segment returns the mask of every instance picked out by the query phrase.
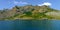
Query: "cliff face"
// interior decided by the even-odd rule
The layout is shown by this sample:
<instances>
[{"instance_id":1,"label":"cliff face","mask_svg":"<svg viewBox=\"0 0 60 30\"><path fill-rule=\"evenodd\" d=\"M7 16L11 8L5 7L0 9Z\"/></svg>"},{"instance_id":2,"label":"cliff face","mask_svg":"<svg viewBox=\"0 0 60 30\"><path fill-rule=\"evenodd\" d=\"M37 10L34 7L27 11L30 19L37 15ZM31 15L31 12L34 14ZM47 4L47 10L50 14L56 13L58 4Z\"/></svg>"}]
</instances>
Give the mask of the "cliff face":
<instances>
[{"instance_id":1,"label":"cliff face","mask_svg":"<svg viewBox=\"0 0 60 30\"><path fill-rule=\"evenodd\" d=\"M52 19L52 17L48 15L45 14L49 12L54 12L52 11L57 12L59 12L57 10L53 9L48 6L43 5L45 6L36 6L28 5L26 6L16 6L11 9L5 9L0 11L0 19L26 19L24 18L29 19L44 19L42 18Z\"/></svg>"}]
</instances>

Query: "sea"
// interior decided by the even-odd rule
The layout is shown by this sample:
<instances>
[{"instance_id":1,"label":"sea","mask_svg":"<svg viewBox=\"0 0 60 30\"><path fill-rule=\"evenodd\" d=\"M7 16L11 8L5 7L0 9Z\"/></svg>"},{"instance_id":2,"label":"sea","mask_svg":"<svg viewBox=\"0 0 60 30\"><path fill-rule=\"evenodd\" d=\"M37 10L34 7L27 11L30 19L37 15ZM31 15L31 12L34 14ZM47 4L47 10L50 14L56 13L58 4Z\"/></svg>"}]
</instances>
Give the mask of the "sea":
<instances>
[{"instance_id":1,"label":"sea","mask_svg":"<svg viewBox=\"0 0 60 30\"><path fill-rule=\"evenodd\" d=\"M18 20L0 20L0 30L60 30L60 20L20 20L16 19Z\"/></svg>"}]
</instances>

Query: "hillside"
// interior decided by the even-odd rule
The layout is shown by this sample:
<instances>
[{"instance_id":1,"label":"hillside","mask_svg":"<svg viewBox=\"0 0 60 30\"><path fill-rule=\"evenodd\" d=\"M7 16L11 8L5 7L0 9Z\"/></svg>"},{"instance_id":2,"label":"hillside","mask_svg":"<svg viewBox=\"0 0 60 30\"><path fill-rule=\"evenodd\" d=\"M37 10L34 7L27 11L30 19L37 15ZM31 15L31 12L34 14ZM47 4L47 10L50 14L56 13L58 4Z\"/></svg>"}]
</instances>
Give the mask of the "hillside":
<instances>
[{"instance_id":1,"label":"hillside","mask_svg":"<svg viewBox=\"0 0 60 30\"><path fill-rule=\"evenodd\" d=\"M60 11L56 10L52 8L49 7L51 6L45 6L47 5L41 6L37 6L27 5L25 6L16 6L11 9L6 9L0 10L0 20L4 19L5 20L10 20L21 19L60 19L59 15L60 17L60 15L59 11L60 13ZM52 13L51 14L51 12L52 12ZM57 15L57 13L58 13L58 14ZM56 17L57 18L55 18L55 17Z\"/></svg>"}]
</instances>

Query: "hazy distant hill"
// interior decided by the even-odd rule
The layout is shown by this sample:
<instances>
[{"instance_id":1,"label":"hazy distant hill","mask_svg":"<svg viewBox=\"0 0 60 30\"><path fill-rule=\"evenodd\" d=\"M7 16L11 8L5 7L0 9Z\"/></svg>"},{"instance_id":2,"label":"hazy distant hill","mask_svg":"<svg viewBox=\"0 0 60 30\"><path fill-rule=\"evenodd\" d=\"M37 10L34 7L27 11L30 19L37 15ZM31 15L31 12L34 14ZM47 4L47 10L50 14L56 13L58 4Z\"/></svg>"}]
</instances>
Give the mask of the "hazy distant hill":
<instances>
[{"instance_id":1,"label":"hazy distant hill","mask_svg":"<svg viewBox=\"0 0 60 30\"><path fill-rule=\"evenodd\" d=\"M43 6L37 6L27 5L25 6L16 6L11 9L8 9L0 10L0 19L60 19L59 15L60 17L60 11L58 10L54 10L56 9L50 8L50 7L45 5ZM57 13L58 13L58 14L57 15Z\"/></svg>"}]
</instances>

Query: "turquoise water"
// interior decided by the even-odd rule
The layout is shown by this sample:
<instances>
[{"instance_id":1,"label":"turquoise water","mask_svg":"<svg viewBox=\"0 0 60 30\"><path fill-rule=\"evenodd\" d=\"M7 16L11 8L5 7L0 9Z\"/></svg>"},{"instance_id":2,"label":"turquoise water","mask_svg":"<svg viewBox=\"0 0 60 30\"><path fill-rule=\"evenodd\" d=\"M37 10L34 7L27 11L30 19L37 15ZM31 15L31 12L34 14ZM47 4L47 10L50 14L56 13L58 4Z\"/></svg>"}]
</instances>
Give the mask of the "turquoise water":
<instances>
[{"instance_id":1,"label":"turquoise water","mask_svg":"<svg viewBox=\"0 0 60 30\"><path fill-rule=\"evenodd\" d=\"M7 20L5 21L0 21L0 30L60 30L60 20Z\"/></svg>"}]
</instances>

